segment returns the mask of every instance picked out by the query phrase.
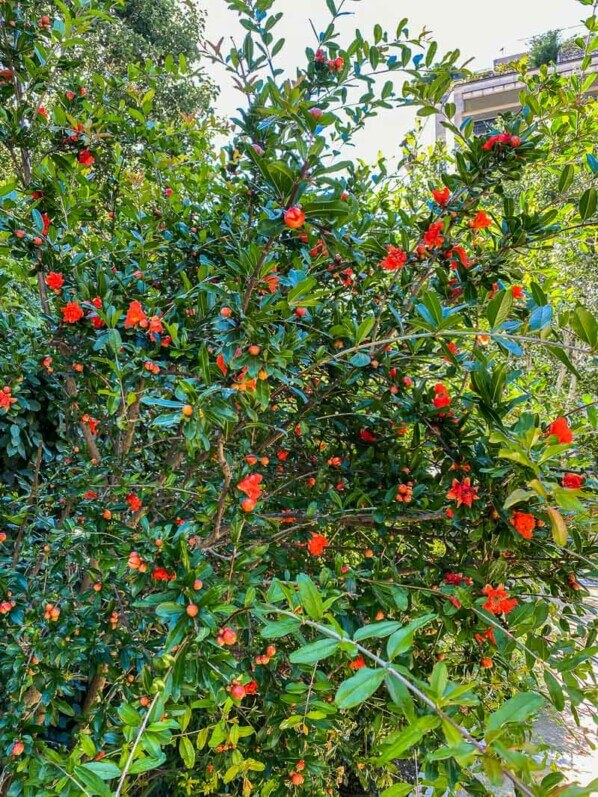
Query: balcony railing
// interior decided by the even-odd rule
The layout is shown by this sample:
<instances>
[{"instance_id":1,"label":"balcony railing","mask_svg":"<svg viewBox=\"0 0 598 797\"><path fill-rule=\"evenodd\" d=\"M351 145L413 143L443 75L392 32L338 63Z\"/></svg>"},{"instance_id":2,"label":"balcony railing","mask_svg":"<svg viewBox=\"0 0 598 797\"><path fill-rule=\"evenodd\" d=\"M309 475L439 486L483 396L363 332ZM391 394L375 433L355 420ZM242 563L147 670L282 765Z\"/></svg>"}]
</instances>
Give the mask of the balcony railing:
<instances>
[{"instance_id":1,"label":"balcony railing","mask_svg":"<svg viewBox=\"0 0 598 797\"><path fill-rule=\"evenodd\" d=\"M481 83L487 81L505 78L519 73L514 69L502 69L499 71L493 71L489 74L471 75L473 76L461 82L460 85L468 87L475 83ZM583 56L570 56L568 57L559 57L556 63L549 65L559 67L565 65L583 61ZM598 65L598 52L591 54L592 65ZM538 68L528 69L532 73L540 71Z\"/></svg>"}]
</instances>

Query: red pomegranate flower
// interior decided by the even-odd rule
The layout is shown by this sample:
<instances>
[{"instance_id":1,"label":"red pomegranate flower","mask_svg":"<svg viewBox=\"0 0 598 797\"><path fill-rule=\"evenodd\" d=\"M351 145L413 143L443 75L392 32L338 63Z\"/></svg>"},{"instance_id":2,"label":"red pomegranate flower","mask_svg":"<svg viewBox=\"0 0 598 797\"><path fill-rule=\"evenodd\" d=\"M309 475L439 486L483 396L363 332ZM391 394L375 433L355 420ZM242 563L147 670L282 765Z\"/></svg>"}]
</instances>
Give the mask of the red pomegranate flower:
<instances>
[{"instance_id":1,"label":"red pomegranate flower","mask_svg":"<svg viewBox=\"0 0 598 797\"><path fill-rule=\"evenodd\" d=\"M547 436L556 436L561 444L571 443L573 440L573 434L566 418L561 416L550 424L546 432Z\"/></svg>"},{"instance_id":2,"label":"red pomegranate flower","mask_svg":"<svg viewBox=\"0 0 598 797\"><path fill-rule=\"evenodd\" d=\"M518 511L514 511L511 518L511 523L519 534L525 539L531 539L533 536L533 531L536 527L537 523L536 518L531 514Z\"/></svg>"},{"instance_id":3,"label":"red pomegranate flower","mask_svg":"<svg viewBox=\"0 0 598 797\"><path fill-rule=\"evenodd\" d=\"M423 242L426 247L433 248L438 248L444 243L444 237L442 234L444 225L443 222L432 222L429 226L423 237Z\"/></svg>"},{"instance_id":4,"label":"red pomegranate flower","mask_svg":"<svg viewBox=\"0 0 598 797\"><path fill-rule=\"evenodd\" d=\"M125 499L129 506L131 512L136 512L140 510L142 506L142 502L140 498L136 495L134 493L130 493Z\"/></svg>"},{"instance_id":5,"label":"red pomegranate flower","mask_svg":"<svg viewBox=\"0 0 598 797\"><path fill-rule=\"evenodd\" d=\"M444 187L441 189L433 189L432 194L434 199L440 207L445 207L448 203L450 199L451 193L449 187Z\"/></svg>"},{"instance_id":6,"label":"red pomegranate flower","mask_svg":"<svg viewBox=\"0 0 598 797\"><path fill-rule=\"evenodd\" d=\"M50 271L45 278L45 282L48 287L53 291L60 292L64 284L64 279L62 273L58 272Z\"/></svg>"},{"instance_id":7,"label":"red pomegranate flower","mask_svg":"<svg viewBox=\"0 0 598 797\"><path fill-rule=\"evenodd\" d=\"M483 210L479 210L471 221L469 226L474 230L484 229L490 227L493 223L492 221Z\"/></svg>"},{"instance_id":8,"label":"red pomegranate flower","mask_svg":"<svg viewBox=\"0 0 598 797\"><path fill-rule=\"evenodd\" d=\"M387 248L387 255L380 263L381 268L388 271L393 271L401 269L407 261L407 254L403 249L389 245Z\"/></svg>"},{"instance_id":9,"label":"red pomegranate flower","mask_svg":"<svg viewBox=\"0 0 598 797\"><path fill-rule=\"evenodd\" d=\"M520 137L511 135L510 133L505 131L503 133L490 136L482 146L482 150L489 151L493 150L496 144L504 144L514 148L516 148L520 146L522 142Z\"/></svg>"},{"instance_id":10,"label":"red pomegranate flower","mask_svg":"<svg viewBox=\"0 0 598 797\"><path fill-rule=\"evenodd\" d=\"M130 328L138 325L144 327L148 326L148 320L140 302L138 301L132 301L129 306L125 320L125 328Z\"/></svg>"},{"instance_id":11,"label":"red pomegranate flower","mask_svg":"<svg viewBox=\"0 0 598 797\"><path fill-rule=\"evenodd\" d=\"M377 438L369 429L361 429L359 432L359 436L360 440L368 444L372 444L376 442Z\"/></svg>"},{"instance_id":12,"label":"red pomegranate flower","mask_svg":"<svg viewBox=\"0 0 598 797\"><path fill-rule=\"evenodd\" d=\"M74 301L69 301L61 310L64 322L72 324L77 322L84 316L84 312L78 302Z\"/></svg>"},{"instance_id":13,"label":"red pomegranate flower","mask_svg":"<svg viewBox=\"0 0 598 797\"><path fill-rule=\"evenodd\" d=\"M12 404L16 403L17 399L11 395L11 389L9 386L5 386L0 392L0 408L8 411Z\"/></svg>"},{"instance_id":14,"label":"red pomegranate flower","mask_svg":"<svg viewBox=\"0 0 598 797\"><path fill-rule=\"evenodd\" d=\"M148 333L151 341L155 343L157 339L156 335L161 335L164 331L162 320L160 315L154 315L149 319L148 326Z\"/></svg>"},{"instance_id":15,"label":"red pomegranate flower","mask_svg":"<svg viewBox=\"0 0 598 797\"><path fill-rule=\"evenodd\" d=\"M466 252L462 246L457 245L452 247L447 253L447 257L454 262L459 261L464 268L469 268L471 265L471 261L468 260Z\"/></svg>"},{"instance_id":16,"label":"red pomegranate flower","mask_svg":"<svg viewBox=\"0 0 598 797\"><path fill-rule=\"evenodd\" d=\"M329 545L328 539L324 535L317 533L313 533L310 539L307 543L307 547L310 554L314 556L320 556Z\"/></svg>"},{"instance_id":17,"label":"red pomegranate flower","mask_svg":"<svg viewBox=\"0 0 598 797\"><path fill-rule=\"evenodd\" d=\"M341 56L336 58L328 61L328 67L331 72L336 73L340 73L344 66L344 60Z\"/></svg>"},{"instance_id":18,"label":"red pomegranate flower","mask_svg":"<svg viewBox=\"0 0 598 797\"><path fill-rule=\"evenodd\" d=\"M237 489L246 494L250 500L254 501L258 500L263 489L261 485L264 477L260 474L256 474L255 473L247 476L237 484Z\"/></svg>"},{"instance_id":19,"label":"red pomegranate flower","mask_svg":"<svg viewBox=\"0 0 598 797\"><path fill-rule=\"evenodd\" d=\"M169 573L165 568L161 567L155 567L153 571L152 576L156 581L171 581L175 579L175 573Z\"/></svg>"},{"instance_id":20,"label":"red pomegranate flower","mask_svg":"<svg viewBox=\"0 0 598 797\"><path fill-rule=\"evenodd\" d=\"M222 374L226 376L228 369L223 355L219 354L216 359L216 364L219 369L222 373Z\"/></svg>"},{"instance_id":21,"label":"red pomegranate flower","mask_svg":"<svg viewBox=\"0 0 598 797\"><path fill-rule=\"evenodd\" d=\"M442 408L446 407L450 405L452 400L448 393L448 389L445 385L441 383L437 383L434 388L435 396L432 402L435 408Z\"/></svg>"},{"instance_id":22,"label":"red pomegranate flower","mask_svg":"<svg viewBox=\"0 0 598 797\"><path fill-rule=\"evenodd\" d=\"M573 489L580 489L584 483L585 479L584 476L568 472L564 474L562 478L562 486L566 488Z\"/></svg>"},{"instance_id":23,"label":"red pomegranate flower","mask_svg":"<svg viewBox=\"0 0 598 797\"><path fill-rule=\"evenodd\" d=\"M446 497L450 500L455 500L457 507L464 505L471 508L473 501L480 499L477 493L478 488L471 485L471 481L469 477L465 477L460 483L457 479L453 479L450 490L448 492Z\"/></svg>"},{"instance_id":24,"label":"red pomegranate flower","mask_svg":"<svg viewBox=\"0 0 598 797\"><path fill-rule=\"evenodd\" d=\"M80 164L87 167L92 165L95 161L94 157L89 149L84 149L79 152L77 158Z\"/></svg>"},{"instance_id":25,"label":"red pomegranate flower","mask_svg":"<svg viewBox=\"0 0 598 797\"><path fill-rule=\"evenodd\" d=\"M484 609L496 615L507 614L517 605L517 599L510 597L502 584L495 588L490 585L486 585L481 592L488 598L487 602L483 605Z\"/></svg>"},{"instance_id":26,"label":"red pomegranate flower","mask_svg":"<svg viewBox=\"0 0 598 797\"><path fill-rule=\"evenodd\" d=\"M82 423L86 423L88 426L92 435L96 437L99 424L99 421L86 413L81 418Z\"/></svg>"},{"instance_id":27,"label":"red pomegranate flower","mask_svg":"<svg viewBox=\"0 0 598 797\"><path fill-rule=\"evenodd\" d=\"M462 573L450 573L450 572L445 575L445 584L456 586L460 586L464 583L467 587L472 585L472 581L470 577L464 577Z\"/></svg>"}]
</instances>

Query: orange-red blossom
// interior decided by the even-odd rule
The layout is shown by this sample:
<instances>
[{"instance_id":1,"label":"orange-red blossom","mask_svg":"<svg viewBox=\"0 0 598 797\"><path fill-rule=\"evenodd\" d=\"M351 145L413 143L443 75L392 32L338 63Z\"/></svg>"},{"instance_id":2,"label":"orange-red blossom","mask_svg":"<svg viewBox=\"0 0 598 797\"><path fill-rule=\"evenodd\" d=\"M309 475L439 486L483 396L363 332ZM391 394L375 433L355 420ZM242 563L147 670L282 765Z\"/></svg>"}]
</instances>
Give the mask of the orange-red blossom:
<instances>
[{"instance_id":1,"label":"orange-red blossom","mask_svg":"<svg viewBox=\"0 0 598 797\"><path fill-rule=\"evenodd\" d=\"M518 511L514 511L511 518L511 523L519 534L525 539L531 539L533 536L533 531L536 527L537 523L536 518L531 514Z\"/></svg>"},{"instance_id":2,"label":"orange-red blossom","mask_svg":"<svg viewBox=\"0 0 598 797\"><path fill-rule=\"evenodd\" d=\"M263 475L254 473L247 476L237 484L237 489L246 494L247 498L243 500L242 505L243 510L247 512L252 511L258 501L263 488L260 483L263 481Z\"/></svg>"},{"instance_id":3,"label":"orange-red blossom","mask_svg":"<svg viewBox=\"0 0 598 797\"><path fill-rule=\"evenodd\" d=\"M456 479L453 479L450 490L448 492L446 497L450 500L455 500L457 507L464 505L470 508L475 500L479 500L479 496L477 493L478 488L471 485L471 481L469 477L465 477L461 482Z\"/></svg>"},{"instance_id":4,"label":"orange-red blossom","mask_svg":"<svg viewBox=\"0 0 598 797\"><path fill-rule=\"evenodd\" d=\"M550 424L546 432L547 436L556 436L561 444L571 443L573 440L573 434L566 418L561 416Z\"/></svg>"},{"instance_id":5,"label":"orange-red blossom","mask_svg":"<svg viewBox=\"0 0 598 797\"><path fill-rule=\"evenodd\" d=\"M309 552L314 556L318 556L322 554L329 544L328 539L323 535L315 532L307 543L307 547Z\"/></svg>"},{"instance_id":6,"label":"orange-red blossom","mask_svg":"<svg viewBox=\"0 0 598 797\"><path fill-rule=\"evenodd\" d=\"M516 606L518 602L516 598L511 598L502 583L495 588L490 585L486 585L481 592L488 598L487 602L483 605L484 609L496 615L507 614Z\"/></svg>"}]
</instances>

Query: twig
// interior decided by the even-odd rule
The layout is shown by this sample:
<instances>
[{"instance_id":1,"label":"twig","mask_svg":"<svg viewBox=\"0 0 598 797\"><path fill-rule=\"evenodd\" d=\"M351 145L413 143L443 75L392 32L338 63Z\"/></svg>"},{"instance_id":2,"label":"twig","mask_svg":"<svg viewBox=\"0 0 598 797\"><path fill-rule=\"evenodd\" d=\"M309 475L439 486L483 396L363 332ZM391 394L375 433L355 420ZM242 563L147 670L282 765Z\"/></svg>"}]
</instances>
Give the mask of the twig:
<instances>
[{"instance_id":1,"label":"twig","mask_svg":"<svg viewBox=\"0 0 598 797\"><path fill-rule=\"evenodd\" d=\"M125 780L133 761L136 750L139 745L142 736L148 724L152 711L161 695L161 691L157 691L145 715L141 724L121 775L115 792L113 797L120 797ZM185 648L187 640L180 645L175 658L175 661L168 670L168 674L171 672L178 659Z\"/></svg>"}]
</instances>

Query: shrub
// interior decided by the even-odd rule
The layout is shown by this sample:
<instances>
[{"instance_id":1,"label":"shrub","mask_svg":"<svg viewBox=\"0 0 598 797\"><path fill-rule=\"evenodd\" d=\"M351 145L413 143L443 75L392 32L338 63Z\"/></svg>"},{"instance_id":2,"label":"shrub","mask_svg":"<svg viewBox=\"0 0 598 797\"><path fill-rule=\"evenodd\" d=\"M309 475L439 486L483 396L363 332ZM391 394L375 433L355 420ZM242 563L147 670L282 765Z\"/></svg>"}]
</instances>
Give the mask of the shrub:
<instances>
[{"instance_id":1,"label":"shrub","mask_svg":"<svg viewBox=\"0 0 598 797\"><path fill-rule=\"evenodd\" d=\"M364 790L396 797L413 789L401 779L401 760L417 752L423 783L437 794L486 790L508 777L522 795L585 795L591 788L565 787L558 771L545 774L541 751L529 739L529 722L545 703L574 710L588 697L595 631L585 621L583 576L597 550L587 505L593 474L581 443L596 425L593 405L539 407L519 358L534 346L572 370L571 351L588 358L598 348L596 320L581 304L556 317L547 293L516 266L515 252L588 231L597 219L594 187L572 202L568 170L549 207L518 209L505 190L532 164L551 169L559 161L547 142L551 129L568 158L583 111L574 86L554 85L561 121L556 127L532 104L505 129L480 139L447 123L460 141L453 162L419 201L382 163L374 169L341 157L352 136L381 108L417 104L421 116L435 114L459 68L457 51L438 59L436 45L411 37L404 21L392 37L379 26L341 46L335 24L341 11L329 2L332 20L291 80L282 78L272 1L228 3L240 14L248 37L227 58L215 44L211 55L231 70L249 102L220 161L211 157L204 129L191 117L168 123L153 116L151 93L136 92L135 82L160 78L156 67L131 67L127 81L98 75L81 86L75 62L80 38L103 10L98 5L57 3L49 16L10 0L1 6L5 27L16 33L2 39L0 135L15 170L1 191L0 238L10 290L3 302L1 437L12 474L4 480L0 587L3 789L10 795L285 794L289 788L330 795L357 778ZM378 73L404 78L403 87L373 80ZM502 212L488 212L489 197L504 197ZM565 100L578 111L567 118Z\"/></svg>"}]
</instances>

